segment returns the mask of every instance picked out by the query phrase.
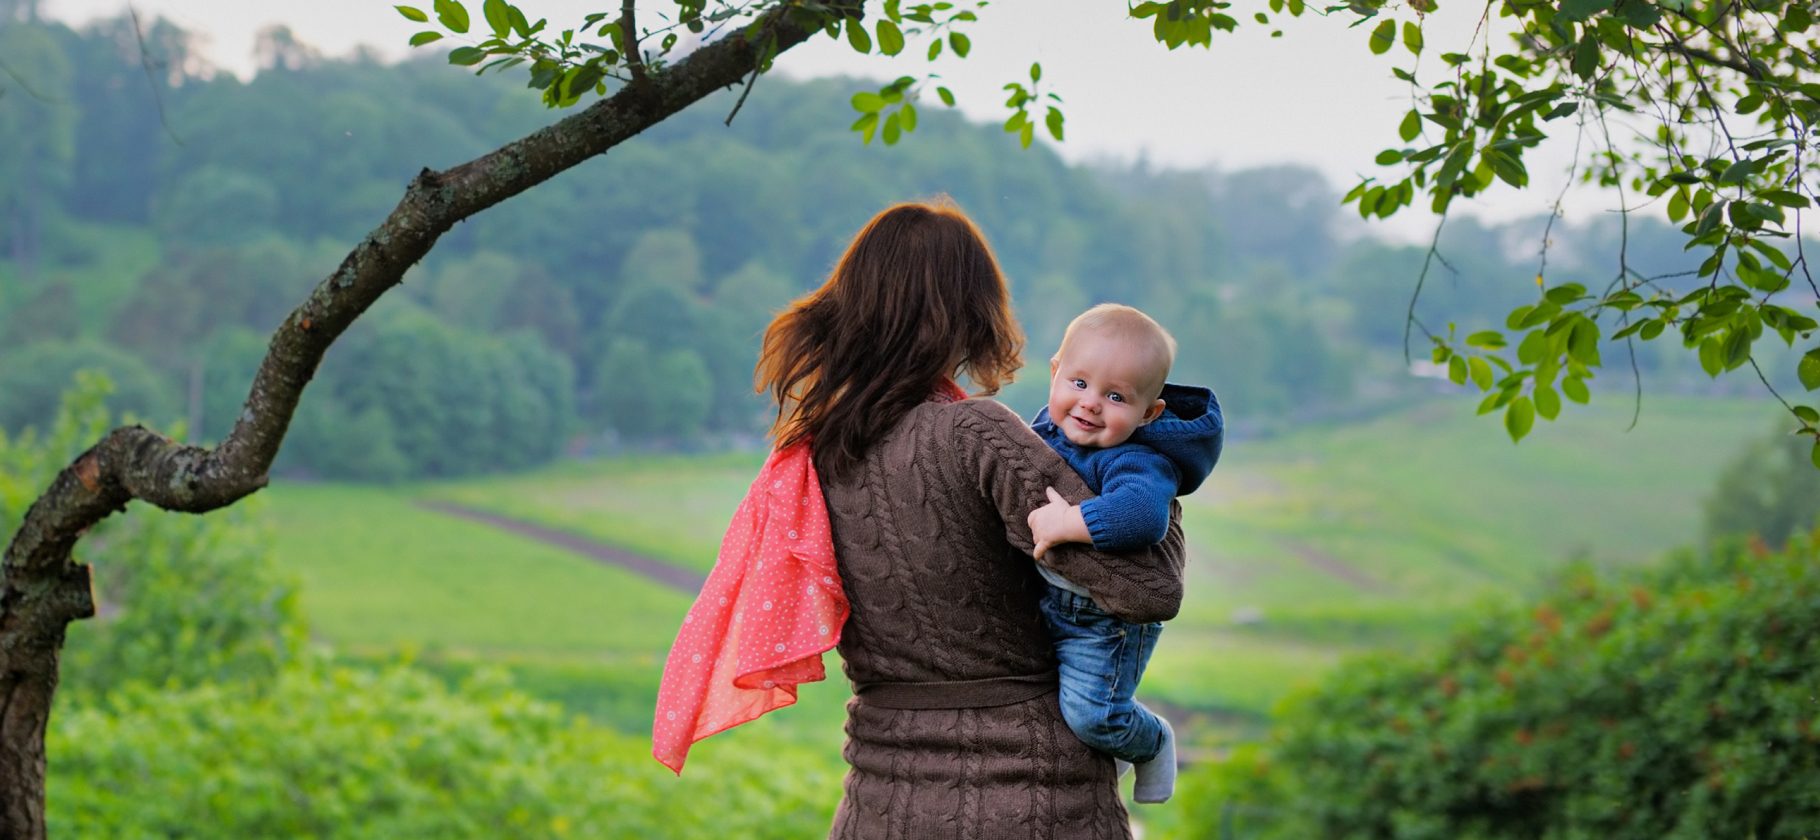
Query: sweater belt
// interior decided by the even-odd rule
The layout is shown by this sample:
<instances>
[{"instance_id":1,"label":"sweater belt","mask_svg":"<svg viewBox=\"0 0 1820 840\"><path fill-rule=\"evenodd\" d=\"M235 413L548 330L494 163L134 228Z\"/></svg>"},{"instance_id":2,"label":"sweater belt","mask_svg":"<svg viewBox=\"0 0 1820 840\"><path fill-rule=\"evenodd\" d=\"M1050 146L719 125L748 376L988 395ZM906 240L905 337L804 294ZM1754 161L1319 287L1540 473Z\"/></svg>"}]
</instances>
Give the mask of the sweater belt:
<instances>
[{"instance_id":1,"label":"sweater belt","mask_svg":"<svg viewBox=\"0 0 1820 840\"><path fill-rule=\"evenodd\" d=\"M932 682L880 682L855 684L855 693L863 704L882 708L904 710L987 708L1015 704L1038 698L1059 690L1059 672L1052 669L1042 673L960 681Z\"/></svg>"}]
</instances>

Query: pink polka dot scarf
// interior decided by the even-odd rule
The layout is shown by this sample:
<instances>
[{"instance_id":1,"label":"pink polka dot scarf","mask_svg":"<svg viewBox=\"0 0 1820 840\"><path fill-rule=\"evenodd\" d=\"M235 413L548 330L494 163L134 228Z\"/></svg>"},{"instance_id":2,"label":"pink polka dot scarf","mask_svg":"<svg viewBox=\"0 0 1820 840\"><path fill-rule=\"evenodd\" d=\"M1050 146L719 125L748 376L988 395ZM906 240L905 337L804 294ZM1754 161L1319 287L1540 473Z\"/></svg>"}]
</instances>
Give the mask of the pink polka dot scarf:
<instances>
[{"instance_id":1,"label":"pink polka dot scarf","mask_svg":"<svg viewBox=\"0 0 1820 840\"><path fill-rule=\"evenodd\" d=\"M697 741L796 702L797 684L825 679L821 654L836 645L849 608L836 568L827 510L806 442L772 453L731 520L715 566L680 629L665 666L653 728L653 756L680 775L689 747Z\"/></svg>"},{"instance_id":2,"label":"pink polka dot scarf","mask_svg":"<svg viewBox=\"0 0 1820 840\"><path fill-rule=\"evenodd\" d=\"M796 702L798 684L826 679L821 654L835 647L850 609L837 570L827 510L807 442L771 453L730 522L716 564L680 628L663 672L653 727L653 756L679 775L692 743ZM934 398L946 402L966 398L957 385L945 381Z\"/></svg>"}]
</instances>

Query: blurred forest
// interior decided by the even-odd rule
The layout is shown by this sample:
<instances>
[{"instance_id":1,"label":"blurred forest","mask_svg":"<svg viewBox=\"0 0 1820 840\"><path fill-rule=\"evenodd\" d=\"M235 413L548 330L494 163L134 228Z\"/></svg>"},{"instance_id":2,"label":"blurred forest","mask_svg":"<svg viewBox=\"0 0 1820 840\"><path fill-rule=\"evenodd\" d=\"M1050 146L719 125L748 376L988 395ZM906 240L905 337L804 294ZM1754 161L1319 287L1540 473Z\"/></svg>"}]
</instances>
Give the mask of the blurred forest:
<instances>
[{"instance_id":1,"label":"blurred forest","mask_svg":"<svg viewBox=\"0 0 1820 840\"><path fill-rule=\"evenodd\" d=\"M334 348L300 409L281 458L280 471L359 481L458 475L525 467L567 451L758 446L766 406L749 392L755 345L770 312L820 281L853 231L888 203L946 193L980 222L998 251L1030 338L1031 374L1005 397L1026 412L1042 397L1040 367L1070 317L1095 301L1125 301L1155 314L1183 343L1175 378L1216 387L1240 436L1266 433L1302 419L1369 413L1431 383L1408 376L1403 314L1426 250L1372 239L1315 171L1288 166L1229 172L1069 166L1044 147L1021 151L996 129L935 112L910 141L890 150L860 145L848 130L850 83L767 80L729 129L730 97L713 98L595 161L449 233L430 258ZM550 120L549 112L510 81L477 79L438 63L326 59L282 30L267 31L258 48L264 71L251 81L211 73L181 29L118 18L78 30L39 21L0 26L0 50L31 86L0 99L0 429L44 423L76 368L104 369L116 385L112 406L160 424L184 417L194 439L216 440L230 428L270 331L390 207L419 168L457 164ZM1491 227L1464 216L1449 223L1417 313L1431 329L1491 327L1530 296L1546 218ZM1615 264L1620 227L1615 218L1554 227L1549 276L1597 287ZM1630 263L1650 275L1693 267L1665 226L1634 218L1629 231ZM1708 387L1682 351L1640 344L1637 363L1668 386Z\"/></svg>"}]
</instances>

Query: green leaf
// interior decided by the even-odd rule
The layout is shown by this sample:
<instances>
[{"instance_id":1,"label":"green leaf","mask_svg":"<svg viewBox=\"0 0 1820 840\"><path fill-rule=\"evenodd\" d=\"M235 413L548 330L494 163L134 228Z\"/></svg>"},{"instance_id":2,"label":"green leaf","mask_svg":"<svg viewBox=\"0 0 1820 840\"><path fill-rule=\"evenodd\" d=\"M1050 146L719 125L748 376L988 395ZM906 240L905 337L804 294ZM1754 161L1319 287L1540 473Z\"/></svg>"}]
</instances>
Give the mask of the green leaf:
<instances>
[{"instance_id":1,"label":"green leaf","mask_svg":"<svg viewBox=\"0 0 1820 840\"><path fill-rule=\"evenodd\" d=\"M1040 62L1031 64L1029 72L1030 78L1033 84L1040 81L1042 73Z\"/></svg>"},{"instance_id":2,"label":"green leaf","mask_svg":"<svg viewBox=\"0 0 1820 840\"><path fill-rule=\"evenodd\" d=\"M1751 356L1751 350L1753 337L1750 329L1739 327L1733 329L1723 344L1724 366L1726 370L1733 370L1748 362Z\"/></svg>"},{"instance_id":3,"label":"green leaf","mask_svg":"<svg viewBox=\"0 0 1820 840\"><path fill-rule=\"evenodd\" d=\"M857 111L864 113L876 113L886 105L884 98L876 93L863 91L855 94L851 97L851 105Z\"/></svg>"},{"instance_id":4,"label":"green leaf","mask_svg":"<svg viewBox=\"0 0 1820 840\"><path fill-rule=\"evenodd\" d=\"M438 13L439 21L448 29L457 33L465 33L469 31L470 20L468 12L458 0L434 0L434 7Z\"/></svg>"},{"instance_id":5,"label":"green leaf","mask_svg":"<svg viewBox=\"0 0 1820 840\"><path fill-rule=\"evenodd\" d=\"M1713 201L1700 212L1695 227L1694 234L1696 238L1703 236L1715 229L1722 219L1725 201Z\"/></svg>"},{"instance_id":6,"label":"green leaf","mask_svg":"<svg viewBox=\"0 0 1820 840\"><path fill-rule=\"evenodd\" d=\"M1508 329L1516 330L1521 328L1520 325L1535 307L1526 304L1511 311L1507 318L1506 325Z\"/></svg>"},{"instance_id":7,"label":"green leaf","mask_svg":"<svg viewBox=\"0 0 1820 840\"><path fill-rule=\"evenodd\" d=\"M1055 107L1050 106L1045 119L1045 123L1053 138L1060 143L1064 138L1063 126L1064 120L1062 112Z\"/></svg>"},{"instance_id":8,"label":"green leaf","mask_svg":"<svg viewBox=\"0 0 1820 840\"><path fill-rule=\"evenodd\" d=\"M1698 355L1701 366L1710 376L1716 378L1724 369L1724 353L1720 343L1715 337L1709 336L1700 341Z\"/></svg>"},{"instance_id":9,"label":"green leaf","mask_svg":"<svg viewBox=\"0 0 1820 840\"><path fill-rule=\"evenodd\" d=\"M1518 442L1530 432L1533 426L1536 412L1536 407L1529 397L1518 397L1509 403L1504 416L1504 426L1514 442Z\"/></svg>"},{"instance_id":10,"label":"green leaf","mask_svg":"<svg viewBox=\"0 0 1820 840\"><path fill-rule=\"evenodd\" d=\"M1684 191L1677 189L1668 202L1667 213L1671 221L1678 223L1686 216L1690 208Z\"/></svg>"},{"instance_id":11,"label":"green leaf","mask_svg":"<svg viewBox=\"0 0 1820 840\"><path fill-rule=\"evenodd\" d=\"M1570 376L1561 382L1561 391L1571 400L1580 404L1589 404L1590 396L1589 390L1582 379Z\"/></svg>"},{"instance_id":12,"label":"green leaf","mask_svg":"<svg viewBox=\"0 0 1820 840\"><path fill-rule=\"evenodd\" d=\"M901 125L905 132L914 132L917 122L917 112L913 104L906 102L899 111Z\"/></svg>"},{"instance_id":13,"label":"green leaf","mask_svg":"<svg viewBox=\"0 0 1820 840\"><path fill-rule=\"evenodd\" d=\"M1522 188L1527 185L1527 172L1520 159L1500 149L1487 147L1481 154L1482 161L1490 166L1493 172L1498 178L1515 187Z\"/></svg>"},{"instance_id":14,"label":"green leaf","mask_svg":"<svg viewBox=\"0 0 1820 840\"><path fill-rule=\"evenodd\" d=\"M577 67L566 83L568 98L576 98L593 89L605 77L605 71L597 64L591 63Z\"/></svg>"},{"instance_id":15,"label":"green leaf","mask_svg":"<svg viewBox=\"0 0 1820 840\"><path fill-rule=\"evenodd\" d=\"M1741 184L1755 172L1759 162L1748 158L1730 163L1715 182L1721 185L1736 185Z\"/></svg>"},{"instance_id":16,"label":"green leaf","mask_svg":"<svg viewBox=\"0 0 1820 840\"><path fill-rule=\"evenodd\" d=\"M1613 16L1626 25L1634 29L1647 30L1652 28L1662 20L1662 11L1646 0L1622 0L1613 11Z\"/></svg>"},{"instance_id":17,"label":"green leaf","mask_svg":"<svg viewBox=\"0 0 1820 840\"><path fill-rule=\"evenodd\" d=\"M1033 141L1035 124L1027 121L1021 130L1019 139L1022 147L1027 149Z\"/></svg>"},{"instance_id":18,"label":"green leaf","mask_svg":"<svg viewBox=\"0 0 1820 840\"><path fill-rule=\"evenodd\" d=\"M1489 390L1494 380L1494 376L1490 367L1483 358L1473 357L1468 360L1469 374L1473 382L1483 391Z\"/></svg>"},{"instance_id":19,"label":"green leaf","mask_svg":"<svg viewBox=\"0 0 1820 840\"><path fill-rule=\"evenodd\" d=\"M462 66L473 66L486 58L486 52L475 47L461 47L452 51L449 55L449 63Z\"/></svg>"},{"instance_id":20,"label":"green leaf","mask_svg":"<svg viewBox=\"0 0 1820 840\"><path fill-rule=\"evenodd\" d=\"M945 87L938 87L937 92L939 97L946 106L953 107L955 104L955 98L951 91Z\"/></svg>"},{"instance_id":21,"label":"green leaf","mask_svg":"<svg viewBox=\"0 0 1820 840\"><path fill-rule=\"evenodd\" d=\"M1368 44L1371 53L1380 55L1385 53L1394 45L1397 33L1395 21L1386 19L1379 24L1371 33Z\"/></svg>"},{"instance_id":22,"label":"green leaf","mask_svg":"<svg viewBox=\"0 0 1820 840\"><path fill-rule=\"evenodd\" d=\"M441 33L433 31L424 31L413 35L409 42L412 47L419 46L439 40L444 36Z\"/></svg>"},{"instance_id":23,"label":"green leaf","mask_svg":"<svg viewBox=\"0 0 1820 840\"><path fill-rule=\"evenodd\" d=\"M1391 149L1379 153L1375 158L1375 162L1380 165L1391 165L1404 161L1404 155L1402 151Z\"/></svg>"},{"instance_id":24,"label":"green leaf","mask_svg":"<svg viewBox=\"0 0 1820 840\"><path fill-rule=\"evenodd\" d=\"M898 114L891 114L885 118L881 134L886 145L894 145L901 138L901 122Z\"/></svg>"},{"instance_id":25,"label":"green leaf","mask_svg":"<svg viewBox=\"0 0 1820 840\"><path fill-rule=\"evenodd\" d=\"M1770 203L1785 207L1800 209L1808 207L1810 202L1807 197L1790 191L1779 189L1772 189L1758 193L1759 197Z\"/></svg>"},{"instance_id":26,"label":"green leaf","mask_svg":"<svg viewBox=\"0 0 1820 840\"><path fill-rule=\"evenodd\" d=\"M1464 358L1456 355L1451 358L1448 363L1448 378L1457 385L1464 385L1467 379L1468 367Z\"/></svg>"},{"instance_id":27,"label":"green leaf","mask_svg":"<svg viewBox=\"0 0 1820 840\"><path fill-rule=\"evenodd\" d=\"M957 32L951 32L948 39L949 46L959 58L966 58L970 51L970 39L964 34Z\"/></svg>"},{"instance_id":28,"label":"green leaf","mask_svg":"<svg viewBox=\"0 0 1820 840\"><path fill-rule=\"evenodd\" d=\"M849 130L863 133L863 143L869 145L877 128L879 121L879 115L875 112L865 114L853 123Z\"/></svg>"},{"instance_id":29,"label":"green leaf","mask_svg":"<svg viewBox=\"0 0 1820 840\"><path fill-rule=\"evenodd\" d=\"M400 6L395 6L402 16L414 22L428 22L428 17L424 12L414 7Z\"/></svg>"},{"instance_id":30,"label":"green leaf","mask_svg":"<svg viewBox=\"0 0 1820 840\"><path fill-rule=\"evenodd\" d=\"M1548 121L1571 115L1577 111L1578 106L1578 102L1564 102L1557 105L1544 115L1543 120Z\"/></svg>"},{"instance_id":31,"label":"green leaf","mask_svg":"<svg viewBox=\"0 0 1820 840\"><path fill-rule=\"evenodd\" d=\"M483 0L483 14L495 36L500 39L505 39L511 34L512 22L507 3L503 0Z\"/></svg>"},{"instance_id":32,"label":"green leaf","mask_svg":"<svg viewBox=\"0 0 1820 840\"><path fill-rule=\"evenodd\" d=\"M1804 31L1811 26L1813 21L1811 12L1807 9L1805 3L1795 2L1788 4L1784 12L1784 16L1779 27L1782 31L1790 33L1798 33Z\"/></svg>"},{"instance_id":33,"label":"green leaf","mask_svg":"<svg viewBox=\"0 0 1820 840\"><path fill-rule=\"evenodd\" d=\"M1529 329L1536 326L1553 321L1560 312L1560 307L1557 303L1546 300L1531 309L1518 324L1514 329Z\"/></svg>"},{"instance_id":34,"label":"green leaf","mask_svg":"<svg viewBox=\"0 0 1820 840\"><path fill-rule=\"evenodd\" d=\"M1791 409L1797 417L1809 423L1820 423L1820 411L1808 406L1802 405L1796 405Z\"/></svg>"},{"instance_id":35,"label":"green leaf","mask_svg":"<svg viewBox=\"0 0 1820 840\"><path fill-rule=\"evenodd\" d=\"M1590 367L1599 365L1598 343L1600 332L1596 323L1581 316L1575 321L1568 339L1568 350L1571 358Z\"/></svg>"},{"instance_id":36,"label":"green leaf","mask_svg":"<svg viewBox=\"0 0 1820 840\"><path fill-rule=\"evenodd\" d=\"M1820 440L1817 440L1815 446L1810 454L1810 459L1816 468L1820 468Z\"/></svg>"},{"instance_id":37,"label":"green leaf","mask_svg":"<svg viewBox=\"0 0 1820 840\"><path fill-rule=\"evenodd\" d=\"M1600 42L1595 29L1589 28L1576 47L1572 61L1573 72L1583 80L1590 80L1598 71L1600 64Z\"/></svg>"},{"instance_id":38,"label":"green leaf","mask_svg":"<svg viewBox=\"0 0 1820 840\"><path fill-rule=\"evenodd\" d=\"M872 48L872 41L861 20L850 20L845 25L847 38L852 48L858 53L869 54Z\"/></svg>"},{"instance_id":39,"label":"green leaf","mask_svg":"<svg viewBox=\"0 0 1820 840\"><path fill-rule=\"evenodd\" d=\"M905 39L900 28L894 23L887 19L880 19L877 24L877 33L880 52L885 55L894 56L900 53L905 45Z\"/></svg>"},{"instance_id":40,"label":"green leaf","mask_svg":"<svg viewBox=\"0 0 1820 840\"><path fill-rule=\"evenodd\" d=\"M1399 127L1399 135L1404 142L1411 142L1420 134L1421 126L1421 120L1420 113L1412 108L1405 117Z\"/></svg>"},{"instance_id":41,"label":"green leaf","mask_svg":"<svg viewBox=\"0 0 1820 840\"><path fill-rule=\"evenodd\" d=\"M1612 9L1617 0L1562 0L1559 6L1559 10L1554 19L1562 23L1576 23L1588 20L1597 14Z\"/></svg>"},{"instance_id":42,"label":"green leaf","mask_svg":"<svg viewBox=\"0 0 1820 840\"><path fill-rule=\"evenodd\" d=\"M1502 335L1495 331L1480 331L1469 335L1465 340L1466 344L1484 349L1493 350L1504 348L1506 343Z\"/></svg>"},{"instance_id":43,"label":"green leaf","mask_svg":"<svg viewBox=\"0 0 1820 840\"><path fill-rule=\"evenodd\" d=\"M1517 353L1519 362L1528 365L1537 363L1549 355L1548 350L1548 339L1543 330L1538 329L1530 331L1519 345Z\"/></svg>"},{"instance_id":44,"label":"green leaf","mask_svg":"<svg viewBox=\"0 0 1820 840\"><path fill-rule=\"evenodd\" d=\"M1544 299L1559 306L1566 305L1578 300L1584 296L1586 291L1584 286L1576 283L1567 283L1548 289L1544 295Z\"/></svg>"},{"instance_id":45,"label":"green leaf","mask_svg":"<svg viewBox=\"0 0 1820 840\"><path fill-rule=\"evenodd\" d=\"M1404 45L1411 53L1419 55L1423 48L1423 36L1421 27L1412 22L1405 22L1402 27L1402 36Z\"/></svg>"},{"instance_id":46,"label":"green leaf","mask_svg":"<svg viewBox=\"0 0 1820 840\"><path fill-rule=\"evenodd\" d=\"M1533 398L1537 413L1546 420L1552 421L1556 419L1559 414L1561 407L1560 397L1554 389L1547 385L1538 385L1533 392Z\"/></svg>"},{"instance_id":47,"label":"green leaf","mask_svg":"<svg viewBox=\"0 0 1820 840\"><path fill-rule=\"evenodd\" d=\"M1820 348L1808 352L1803 356L1798 365L1798 376L1804 388L1810 391L1820 388Z\"/></svg>"}]
</instances>

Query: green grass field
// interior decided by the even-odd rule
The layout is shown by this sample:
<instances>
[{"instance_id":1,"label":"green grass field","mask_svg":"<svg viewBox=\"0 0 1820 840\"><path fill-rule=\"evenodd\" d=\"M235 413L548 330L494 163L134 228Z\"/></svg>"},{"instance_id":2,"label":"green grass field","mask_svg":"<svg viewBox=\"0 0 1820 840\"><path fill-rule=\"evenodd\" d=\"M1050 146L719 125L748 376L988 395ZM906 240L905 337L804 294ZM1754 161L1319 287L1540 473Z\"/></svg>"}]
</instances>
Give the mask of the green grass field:
<instances>
[{"instance_id":1,"label":"green grass field","mask_svg":"<svg viewBox=\"0 0 1820 840\"><path fill-rule=\"evenodd\" d=\"M1409 648L1438 636L1473 603L1531 592L1552 570L1577 557L1603 564L1639 564L1698 538L1700 501L1744 439L1765 433L1775 412L1762 400L1648 399L1640 425L1626 434L1630 407L1616 403L1577 409L1513 446L1494 419L1474 418L1469 400L1439 400L1363 423L1308 427L1277 439L1233 442L1211 480L1184 505L1191 549L1188 601L1159 646L1143 693L1181 709L1261 722L1288 689L1313 679L1347 653L1385 647ZM686 596L555 548L416 507L413 499L447 500L574 532L696 569L711 568L721 533L762 459L748 455L641 457L559 464L533 473L385 489L282 483L268 492L281 562L304 578L306 610L318 635L350 651L422 647L448 662L505 661L534 690L634 727L655 692L658 665L690 600ZM814 688L794 719L815 731L839 716L842 688Z\"/></svg>"}]
</instances>

